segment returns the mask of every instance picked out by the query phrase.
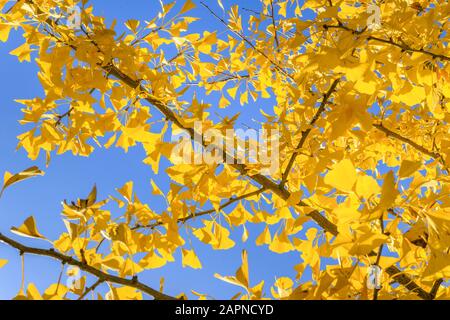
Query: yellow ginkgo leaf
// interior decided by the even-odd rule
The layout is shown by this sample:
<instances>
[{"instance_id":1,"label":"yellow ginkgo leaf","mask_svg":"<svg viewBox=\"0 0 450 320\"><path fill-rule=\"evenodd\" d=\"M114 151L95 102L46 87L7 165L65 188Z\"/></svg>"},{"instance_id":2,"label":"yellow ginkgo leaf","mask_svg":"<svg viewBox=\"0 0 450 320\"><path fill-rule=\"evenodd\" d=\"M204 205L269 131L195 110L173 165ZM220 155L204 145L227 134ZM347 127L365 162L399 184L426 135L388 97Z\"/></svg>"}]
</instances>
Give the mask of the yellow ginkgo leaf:
<instances>
[{"instance_id":1,"label":"yellow ginkgo leaf","mask_svg":"<svg viewBox=\"0 0 450 320\"><path fill-rule=\"evenodd\" d=\"M167 261L167 260L160 256L154 252L150 252L150 253L146 255L143 259L140 260L138 264L143 268L146 269L156 269L161 267L165 265Z\"/></svg>"},{"instance_id":2,"label":"yellow ginkgo leaf","mask_svg":"<svg viewBox=\"0 0 450 320\"><path fill-rule=\"evenodd\" d=\"M242 263L240 267L236 272L236 276L222 276L219 274L214 274L215 277L221 280L229 283L243 288L248 292L249 290L249 284L248 263L247 253L244 249L242 252Z\"/></svg>"},{"instance_id":3,"label":"yellow ginkgo leaf","mask_svg":"<svg viewBox=\"0 0 450 320\"><path fill-rule=\"evenodd\" d=\"M257 237L256 241L256 245L260 246L264 244L270 244L271 242L271 235L268 226L266 226L263 232Z\"/></svg>"},{"instance_id":4,"label":"yellow ginkgo leaf","mask_svg":"<svg viewBox=\"0 0 450 320\"><path fill-rule=\"evenodd\" d=\"M4 267L8 262L8 260L4 259L0 259L0 268Z\"/></svg>"},{"instance_id":5,"label":"yellow ginkgo leaf","mask_svg":"<svg viewBox=\"0 0 450 320\"><path fill-rule=\"evenodd\" d=\"M208 296L207 294L203 294L195 291L193 290L191 290L191 293L198 297L199 300L207 300Z\"/></svg>"},{"instance_id":6,"label":"yellow ginkgo leaf","mask_svg":"<svg viewBox=\"0 0 450 320\"><path fill-rule=\"evenodd\" d=\"M69 290L66 286L60 283L56 283L51 285L44 291L43 298L46 300L62 300Z\"/></svg>"},{"instance_id":7,"label":"yellow ginkgo leaf","mask_svg":"<svg viewBox=\"0 0 450 320\"><path fill-rule=\"evenodd\" d=\"M11 228L11 232L21 236L33 238L46 239L37 229L36 223L33 216L30 216L25 220L23 224L19 227L18 228L14 227Z\"/></svg>"},{"instance_id":8,"label":"yellow ginkgo leaf","mask_svg":"<svg viewBox=\"0 0 450 320\"><path fill-rule=\"evenodd\" d=\"M154 195L159 195L164 196L164 194L156 184L153 180L154 179L151 179L152 193Z\"/></svg>"},{"instance_id":9,"label":"yellow ginkgo leaf","mask_svg":"<svg viewBox=\"0 0 450 320\"><path fill-rule=\"evenodd\" d=\"M398 191L396 187L395 179L394 175L392 171L390 171L386 176L383 183L381 194L381 199L379 205L377 209L381 210L389 207L395 200L399 192Z\"/></svg>"},{"instance_id":10,"label":"yellow ginkgo leaf","mask_svg":"<svg viewBox=\"0 0 450 320\"><path fill-rule=\"evenodd\" d=\"M237 277L231 276L221 276L220 274L216 273L213 275L218 279L223 280L221 281L227 282L231 284L245 288L242 283L239 282L236 278Z\"/></svg>"},{"instance_id":11,"label":"yellow ginkgo leaf","mask_svg":"<svg viewBox=\"0 0 450 320\"><path fill-rule=\"evenodd\" d=\"M22 62L25 60L26 61L30 62L31 58L31 49L28 43L25 43L10 52L11 55L13 55L17 56L19 61Z\"/></svg>"},{"instance_id":12,"label":"yellow ginkgo leaf","mask_svg":"<svg viewBox=\"0 0 450 320\"><path fill-rule=\"evenodd\" d=\"M11 31L11 26L7 24L3 23L0 23L0 40L1 42L5 42L8 40L10 29Z\"/></svg>"},{"instance_id":13,"label":"yellow ginkgo leaf","mask_svg":"<svg viewBox=\"0 0 450 320\"><path fill-rule=\"evenodd\" d=\"M202 268L202 264L193 250L182 249L182 263L183 267L184 267L188 266L194 269L200 269Z\"/></svg>"},{"instance_id":14,"label":"yellow ginkgo leaf","mask_svg":"<svg viewBox=\"0 0 450 320\"><path fill-rule=\"evenodd\" d=\"M214 249L219 250L224 250L232 248L235 244L235 242L229 238L230 232L224 227L217 223L213 223L214 233L214 238L215 238L211 244Z\"/></svg>"},{"instance_id":15,"label":"yellow ginkgo leaf","mask_svg":"<svg viewBox=\"0 0 450 320\"><path fill-rule=\"evenodd\" d=\"M341 191L347 192L351 191L357 179L355 167L354 167L352 162L348 159L344 159L338 163L329 171L325 177L324 182L329 185Z\"/></svg>"},{"instance_id":16,"label":"yellow ginkgo leaf","mask_svg":"<svg viewBox=\"0 0 450 320\"><path fill-rule=\"evenodd\" d=\"M294 248L288 237L285 232L285 230L284 230L279 234L275 234L269 246L269 250L280 254L288 252L294 250Z\"/></svg>"},{"instance_id":17,"label":"yellow ginkgo leaf","mask_svg":"<svg viewBox=\"0 0 450 320\"><path fill-rule=\"evenodd\" d=\"M43 299L42 295L41 295L36 287L33 283L30 283L27 288L27 292L26 292L28 301L29 300L43 300Z\"/></svg>"},{"instance_id":18,"label":"yellow ginkgo leaf","mask_svg":"<svg viewBox=\"0 0 450 320\"><path fill-rule=\"evenodd\" d=\"M97 188L95 184L89 195L88 194L87 205L89 207L95 204L95 203L97 199Z\"/></svg>"},{"instance_id":19,"label":"yellow ginkgo leaf","mask_svg":"<svg viewBox=\"0 0 450 320\"><path fill-rule=\"evenodd\" d=\"M287 200L287 204L291 206L296 205L299 203L303 194L304 193L300 190L301 191L292 192L290 196Z\"/></svg>"},{"instance_id":20,"label":"yellow ginkgo leaf","mask_svg":"<svg viewBox=\"0 0 450 320\"><path fill-rule=\"evenodd\" d=\"M349 250L349 254L354 255L364 255L368 254L373 250L378 247L382 244L387 242L389 238L388 236L381 234L377 234L367 233L361 237L356 240L353 245Z\"/></svg>"},{"instance_id":21,"label":"yellow ginkgo leaf","mask_svg":"<svg viewBox=\"0 0 450 320\"><path fill-rule=\"evenodd\" d=\"M116 288L116 287L111 286L111 291L109 291L105 297L109 300L142 300L142 292L138 291L136 288L125 286Z\"/></svg>"},{"instance_id":22,"label":"yellow ginkgo leaf","mask_svg":"<svg viewBox=\"0 0 450 320\"><path fill-rule=\"evenodd\" d=\"M40 175L44 175L44 172L39 169L38 167L34 166L16 174L12 174L8 172L5 172L3 186L0 192L0 197L1 197L5 189L18 182L32 177Z\"/></svg>"},{"instance_id":23,"label":"yellow ginkgo leaf","mask_svg":"<svg viewBox=\"0 0 450 320\"><path fill-rule=\"evenodd\" d=\"M243 243L245 243L247 240L249 236L248 230L247 229L244 223L243 227L243 231L242 238L241 238Z\"/></svg>"},{"instance_id":24,"label":"yellow ginkgo leaf","mask_svg":"<svg viewBox=\"0 0 450 320\"><path fill-rule=\"evenodd\" d=\"M249 279L248 262L248 258L247 251L243 249L241 257L242 259L242 263L240 267L236 272L236 276L237 280L241 283L247 288L249 287Z\"/></svg>"},{"instance_id":25,"label":"yellow ginkgo leaf","mask_svg":"<svg viewBox=\"0 0 450 320\"><path fill-rule=\"evenodd\" d=\"M133 187L133 183L132 181L128 181L123 187L119 189L116 190L130 203L132 202Z\"/></svg>"},{"instance_id":26,"label":"yellow ginkgo leaf","mask_svg":"<svg viewBox=\"0 0 450 320\"><path fill-rule=\"evenodd\" d=\"M362 175L357 178L355 190L357 195L363 198L367 199L371 197L373 195L375 195L379 193L381 189L376 180L376 179L370 176L366 175Z\"/></svg>"},{"instance_id":27,"label":"yellow ginkgo leaf","mask_svg":"<svg viewBox=\"0 0 450 320\"><path fill-rule=\"evenodd\" d=\"M430 256L430 260L427 267L425 268L423 276L428 280L435 280L441 278L448 278L450 275L450 258L448 254L432 249Z\"/></svg>"},{"instance_id":28,"label":"yellow ginkgo leaf","mask_svg":"<svg viewBox=\"0 0 450 320\"><path fill-rule=\"evenodd\" d=\"M277 279L274 285L275 286L271 288L271 292L273 296L277 299L280 299L288 297L292 292L294 283L291 278L283 277L282 277Z\"/></svg>"},{"instance_id":29,"label":"yellow ginkgo leaf","mask_svg":"<svg viewBox=\"0 0 450 320\"><path fill-rule=\"evenodd\" d=\"M400 167L399 173L399 177L402 178L410 176L412 174L418 170L421 166L422 165L421 162L415 161L403 160Z\"/></svg>"},{"instance_id":30,"label":"yellow ginkgo leaf","mask_svg":"<svg viewBox=\"0 0 450 320\"><path fill-rule=\"evenodd\" d=\"M233 87L229 89L228 88L227 92L233 100L234 99L235 99L237 93L238 87Z\"/></svg>"},{"instance_id":31,"label":"yellow ginkgo leaf","mask_svg":"<svg viewBox=\"0 0 450 320\"><path fill-rule=\"evenodd\" d=\"M184 3L184 4L180 12L180 14L182 14L190 10L195 8L197 6L192 2L194 1L188 0Z\"/></svg>"},{"instance_id":32,"label":"yellow ginkgo leaf","mask_svg":"<svg viewBox=\"0 0 450 320\"><path fill-rule=\"evenodd\" d=\"M134 33L136 33L138 26L139 28L140 22L140 21L133 19L131 19L126 21L125 26L129 29Z\"/></svg>"},{"instance_id":33,"label":"yellow ginkgo leaf","mask_svg":"<svg viewBox=\"0 0 450 320\"><path fill-rule=\"evenodd\" d=\"M103 266L108 269L118 271L121 269L124 263L124 258L120 256L111 256L111 255L107 257L102 261L102 266Z\"/></svg>"}]
</instances>

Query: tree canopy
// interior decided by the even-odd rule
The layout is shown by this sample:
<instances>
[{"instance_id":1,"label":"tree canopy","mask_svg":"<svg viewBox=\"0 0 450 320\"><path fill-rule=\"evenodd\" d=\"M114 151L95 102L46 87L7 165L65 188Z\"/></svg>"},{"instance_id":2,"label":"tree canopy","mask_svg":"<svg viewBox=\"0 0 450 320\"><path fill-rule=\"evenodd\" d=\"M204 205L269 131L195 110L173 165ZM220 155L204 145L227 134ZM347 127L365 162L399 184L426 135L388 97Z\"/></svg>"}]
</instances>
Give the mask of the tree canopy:
<instances>
[{"instance_id":1,"label":"tree canopy","mask_svg":"<svg viewBox=\"0 0 450 320\"><path fill-rule=\"evenodd\" d=\"M242 261L235 274L214 276L236 286L236 299L449 299L450 293L445 283L450 276L450 182L449 178L450 150L449 122L450 96L449 1L439 0L346 1L342 0L261 0L258 6L247 8L239 3L226 8L220 1L155 2L160 14L145 21L128 20L125 32L118 32L116 23L95 14L95 2L68 0L0 0L0 41L7 42L11 30L21 30L25 42L10 53L22 62L35 62L44 94L39 97L21 97L23 134L18 137L18 145L34 160L44 154L50 171L53 158L65 153L88 157L98 148L144 148L146 157L141 160L162 179L152 180L149 189L167 203L166 209L158 213L150 203L141 202L131 180L105 199L98 199L96 186L85 198L63 202L61 214L67 229L51 241L39 232L34 216L27 217L22 225L10 228L15 235L36 238L36 246L30 247L2 232L0 241L19 250L19 254L48 256L85 272L95 279L91 285L83 275L73 287L59 281L42 293L31 285L20 290L16 299L83 299L91 297L101 299L186 298L185 292L165 292L163 285L140 282L139 274L174 261L174 254L180 251L183 267L200 268L209 261L200 259L189 239L193 237L216 250L233 250L237 241L246 242L254 224L265 226L255 244L280 255L298 251L298 260L293 263L297 278L279 277L271 284L251 278L252 270L259 267L248 263L248 251L242 251ZM266 151L277 161L238 161L232 149L224 150L198 131L199 125L224 136L227 130L239 128L240 112L256 115L251 128L278 133L265 140L277 139ZM200 147L222 152L219 161L186 161L176 153L181 144L170 136L185 134L182 146L191 158L197 136L203 137ZM33 167L18 173L5 172L2 193L13 192L13 183L44 174L43 168ZM197 30L202 20L189 14L197 6L221 25L221 30ZM383 270L377 286L368 286L371 270ZM110 286L107 295L95 291L102 285ZM208 298L208 292L190 291L200 298ZM229 235L237 230L243 235L237 240ZM160 161L172 163L161 172ZM243 146L248 152L252 143L252 138ZM304 277L305 270L311 270L311 276ZM38 246L51 243L48 250ZM250 19L241 18L244 10Z\"/></svg>"}]
</instances>

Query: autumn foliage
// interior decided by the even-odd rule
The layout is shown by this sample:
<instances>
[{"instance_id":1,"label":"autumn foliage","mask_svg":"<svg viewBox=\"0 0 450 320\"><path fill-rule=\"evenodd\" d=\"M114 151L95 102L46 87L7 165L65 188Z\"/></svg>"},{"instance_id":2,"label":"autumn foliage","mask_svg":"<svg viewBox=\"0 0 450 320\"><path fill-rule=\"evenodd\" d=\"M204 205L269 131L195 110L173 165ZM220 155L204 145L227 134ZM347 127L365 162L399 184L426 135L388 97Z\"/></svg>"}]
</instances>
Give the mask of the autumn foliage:
<instances>
[{"instance_id":1,"label":"autumn foliage","mask_svg":"<svg viewBox=\"0 0 450 320\"><path fill-rule=\"evenodd\" d=\"M99 298L107 299L184 298L184 292L165 292L162 286L140 282L139 273L165 266L180 251L183 267L200 268L209 262L198 256L187 238L192 236L216 250L233 250L237 241L245 242L254 223L264 227L255 244L280 255L295 251L299 260L293 262L297 278L279 277L270 284L251 277L252 269L259 267L248 263L248 251L242 251L242 261L235 274L215 276L236 286L236 299L449 299L450 292L445 284L450 275L450 182L449 178L450 152L450 68L449 31L450 5L448 1L410 0L378 1L380 25L367 25L372 13L366 9L373 1L309 0L302 5L295 0L263 0L251 10L237 5L225 8L221 1L156 3L161 13L147 21L128 20L124 34L95 13L95 1L53 0L0 1L0 40L6 42L11 31L20 29L26 42L10 53L21 61L38 64L43 97L21 97L23 132L17 142L33 160L44 154L50 171L52 158L64 153L88 157L97 148L144 148L146 157L141 160L154 172L171 180L163 186L157 178L149 183L149 190L168 204L163 213L140 201L131 181L120 187L106 199L98 199L96 187L84 198L63 203L61 212L66 228L57 239L48 239L38 231L39 220L24 217L25 223L10 230L17 235L36 238L36 247L28 247L8 236L3 225L0 240L23 254L43 255L76 267L97 279L89 284L85 276L77 286L69 287L57 282L44 292L22 287L16 298L28 299ZM182 131L194 140L196 122L220 132L239 126L239 112L263 115L264 121L254 121L253 127L279 131L279 167L268 176L262 163L181 163L172 152L177 143L169 137ZM5 173L2 196L14 191L10 185L44 173L35 166L19 173ZM193 33L191 26L200 22L190 14L196 6L223 28ZM81 7L80 26L67 25L63 18L75 6ZM379 286L368 287L368 278L373 267L382 269ZM107 295L93 294L100 285L110 286ZM159 170L163 158L172 163L166 170ZM190 290L200 298L207 298L209 293ZM243 235L239 239L229 236L237 230ZM311 276L303 277L304 270L311 270ZM313 19L305 18L306 13L313 14Z\"/></svg>"}]
</instances>

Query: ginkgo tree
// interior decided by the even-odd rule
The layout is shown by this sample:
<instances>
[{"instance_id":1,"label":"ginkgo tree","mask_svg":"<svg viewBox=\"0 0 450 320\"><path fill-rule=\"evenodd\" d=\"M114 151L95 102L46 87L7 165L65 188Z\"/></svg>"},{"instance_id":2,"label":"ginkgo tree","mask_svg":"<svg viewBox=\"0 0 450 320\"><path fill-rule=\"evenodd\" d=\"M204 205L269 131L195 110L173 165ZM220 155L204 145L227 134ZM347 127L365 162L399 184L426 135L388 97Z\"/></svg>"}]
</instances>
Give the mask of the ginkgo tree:
<instances>
[{"instance_id":1,"label":"ginkgo tree","mask_svg":"<svg viewBox=\"0 0 450 320\"><path fill-rule=\"evenodd\" d=\"M97 148L144 148L146 156L143 160L158 176L166 175L172 183L165 193L157 180L151 182L152 193L165 199L168 207L161 213L139 200L131 180L106 199L98 199L95 186L86 198L63 203L62 214L67 230L51 241L38 231L36 219L28 216L22 225L10 228L17 235L50 241L51 249L25 246L2 231L0 241L18 250L21 255L44 255L80 269L95 279L91 285L84 276L78 286L69 287L57 282L41 293L35 287L21 288L16 298L29 299L87 298L102 285L110 286L105 297L98 291L95 297L113 299L142 299L146 294L156 299L186 298L183 292L168 292L139 281L139 274L173 261L175 252L181 252L183 267L200 268L209 262L199 259L180 227L197 221L187 232L215 250L232 250L236 243L229 234L239 228L243 230L242 242L247 240L249 226L261 223L264 227L255 244L280 255L296 250L300 257L295 266L297 278L280 277L270 284L249 279L253 266L248 264L248 252L242 251L242 262L234 275L215 276L236 286L236 299L445 299L450 297L446 282L450 275L450 205L449 156L450 62L449 36L450 2L442 0L347 1L343 0L263 0L251 10L234 5L226 9L221 1L187 1L182 4L154 2L162 8L157 16L146 21L128 20L125 33L116 32L116 23L107 26L105 17L95 15L95 6L84 0L0 0L0 41L7 42L11 30L21 30L25 42L10 53L20 60L37 63L44 96L22 99L24 132L17 139L32 160L44 153L51 171L51 158L67 152L87 157ZM277 131L279 166L268 175L265 164L236 161L200 162L182 162L173 151L178 145L168 135L183 131L193 141L198 134L196 123L222 133L237 126L239 115L226 111L238 104L246 112L260 113L265 120L255 123L260 128ZM199 19L188 15L198 5L223 27L215 31L192 32L190 25ZM34 166L18 174L5 173L2 194L15 183L44 173ZM377 287L366 285L373 267L383 270ZM64 22L75 7L80 8L79 26ZM377 9L379 25L370 26L373 4ZM162 172L158 171L163 157L172 164ZM248 21L242 20L242 10L251 11ZM269 109L259 107L264 100L273 104ZM219 120L214 115L215 111L227 116ZM209 294L192 291L202 299ZM301 277L310 267L311 277ZM212 147L206 138L202 147Z\"/></svg>"}]
</instances>

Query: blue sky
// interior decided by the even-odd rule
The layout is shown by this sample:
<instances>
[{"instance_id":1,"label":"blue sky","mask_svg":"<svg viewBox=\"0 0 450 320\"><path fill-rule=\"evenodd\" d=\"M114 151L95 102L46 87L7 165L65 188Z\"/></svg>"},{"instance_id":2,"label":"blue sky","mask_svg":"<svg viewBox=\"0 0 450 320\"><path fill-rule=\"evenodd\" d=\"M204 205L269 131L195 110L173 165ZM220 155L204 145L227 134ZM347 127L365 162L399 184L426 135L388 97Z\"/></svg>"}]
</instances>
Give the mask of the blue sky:
<instances>
[{"instance_id":1,"label":"blue sky","mask_svg":"<svg viewBox=\"0 0 450 320\"><path fill-rule=\"evenodd\" d=\"M141 200L153 203L150 207L161 212L164 208L164 203L150 194L150 179L153 179L167 191L167 177L163 177L165 163L160 170L161 174L157 176L141 162L145 155L141 147L134 147L126 154L120 149L97 149L89 158L75 157L69 154L54 156L45 176L22 182L7 190L0 202L0 232L9 235L10 226L19 226L29 215L34 215L37 221L39 230L51 240L56 240L59 234L65 230L60 214L62 200L67 199L71 200L86 196L95 182L99 190L99 198L104 198L128 181L133 180L135 184L135 189ZM216 272L222 275L233 275L240 264L241 249L247 249L249 253L250 277L251 285L255 285L262 280L266 280L266 293L277 276L288 276L295 279L294 265L300 262L299 253L295 252L281 255L271 252L265 247L256 247L253 242L262 229L261 225L250 228L250 237L246 243L241 243L242 228L231 234L237 245L232 250L216 251L192 238L197 253L203 264L203 269L197 270L182 268L180 259L160 269L147 271L139 276L140 280L154 287L159 287L159 278L165 276L165 293L174 294L182 292L189 293L191 289L198 292L207 293L216 298L230 298L239 289L213 277ZM2 90L0 97L0 106L2 113L0 120L0 174L6 171L17 172L35 164L45 169L45 159L41 157L35 161L29 160L24 150L16 150L17 136L26 130L18 122L21 118L20 105L14 99L26 99L41 96L42 92L37 76L37 68L34 62L28 63L19 63L16 57L9 55L10 51L22 44L23 40L19 32L11 32L9 42L0 44L0 86ZM128 19L149 20L160 8L158 0L113 1L95 0L90 2L94 7L96 15L106 16L110 22L114 17L120 25ZM26 255L25 260L25 283L33 282L42 291L49 285L56 282L61 268L58 262L46 258ZM11 298L18 292L21 280L20 261L17 251L0 244L0 258L8 259L9 263L0 271L0 299ZM198 7L189 13L193 16L200 17L201 21L193 24L193 31L206 30L212 31L217 30L224 32L224 27L208 14L206 9L199 5L199 1L195 1ZM242 112L241 123L250 124L252 117L259 113L259 108L268 108L273 103L270 99L255 105L233 106L229 113ZM48 247L48 243L20 238L22 242L35 246ZM245 1L245 7L259 9L258 1ZM215 103L218 98L199 95L208 102ZM215 1L207 1L216 11L220 10ZM222 0L226 7L237 2Z\"/></svg>"}]
</instances>

